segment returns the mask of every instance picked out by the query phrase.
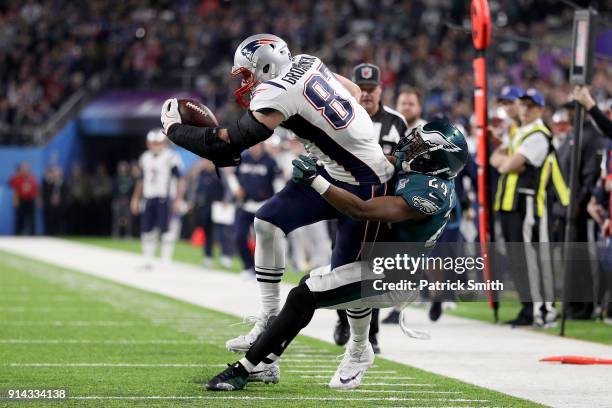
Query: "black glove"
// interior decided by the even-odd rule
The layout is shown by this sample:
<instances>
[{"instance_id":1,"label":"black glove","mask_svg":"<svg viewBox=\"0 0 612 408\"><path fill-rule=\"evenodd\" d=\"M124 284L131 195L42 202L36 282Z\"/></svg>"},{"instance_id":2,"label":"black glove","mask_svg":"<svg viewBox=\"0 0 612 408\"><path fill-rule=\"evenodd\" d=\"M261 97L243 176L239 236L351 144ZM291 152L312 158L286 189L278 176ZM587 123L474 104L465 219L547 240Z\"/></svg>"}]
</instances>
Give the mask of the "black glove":
<instances>
[{"instance_id":1,"label":"black glove","mask_svg":"<svg viewBox=\"0 0 612 408\"><path fill-rule=\"evenodd\" d=\"M301 154L298 158L292 161L293 169L292 180L297 183L301 183L303 184L310 185L317 176L318 174L316 166L316 162L310 157Z\"/></svg>"}]
</instances>

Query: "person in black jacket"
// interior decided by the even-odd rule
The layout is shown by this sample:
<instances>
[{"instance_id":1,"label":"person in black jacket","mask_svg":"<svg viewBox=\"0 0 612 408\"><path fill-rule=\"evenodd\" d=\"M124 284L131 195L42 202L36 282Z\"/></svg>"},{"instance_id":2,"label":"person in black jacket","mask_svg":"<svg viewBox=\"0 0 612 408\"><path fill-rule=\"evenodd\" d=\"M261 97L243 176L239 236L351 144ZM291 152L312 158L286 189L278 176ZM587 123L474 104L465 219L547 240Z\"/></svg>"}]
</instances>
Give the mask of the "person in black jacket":
<instances>
[{"instance_id":1,"label":"person in black jacket","mask_svg":"<svg viewBox=\"0 0 612 408\"><path fill-rule=\"evenodd\" d=\"M591 95L587 87L583 86L576 86L573 93L574 99L584 107L590 115L593 120L604 136L612 139L612 121L602 112Z\"/></svg>"},{"instance_id":2,"label":"person in black jacket","mask_svg":"<svg viewBox=\"0 0 612 408\"><path fill-rule=\"evenodd\" d=\"M577 196L571 198L577 201L575 208L577 212L574 216L575 231L574 242L588 242L588 221L590 217L587 211L588 204L601 173L600 165L602 160L601 153L604 145L604 141L597 129L588 120L584 125L580 152L581 158L578 179L578 189ZM554 142L560 169L565 179L569 181L572 151L573 118L575 111L573 103L569 103L553 115L553 126ZM547 196L549 213L548 218L548 228L551 242L563 242L565 238L566 216L566 208L561 204L557 195L548 190ZM594 308L592 302L570 302L567 310L569 318L578 319L590 319ZM579 288L582 293L593 285L591 268L589 261L582 264L585 270L578 274L572 274L572 288ZM574 298L585 298L582 294L575 293ZM584 250L583 246L578 246L575 250ZM584 254L584 259L588 259L588 254Z\"/></svg>"},{"instance_id":3,"label":"person in black jacket","mask_svg":"<svg viewBox=\"0 0 612 408\"><path fill-rule=\"evenodd\" d=\"M56 165L52 165L46 170L45 177L43 181L42 196L45 225L45 234L53 236L66 234L65 214L67 198L67 187L63 175L62 169Z\"/></svg>"}]
</instances>

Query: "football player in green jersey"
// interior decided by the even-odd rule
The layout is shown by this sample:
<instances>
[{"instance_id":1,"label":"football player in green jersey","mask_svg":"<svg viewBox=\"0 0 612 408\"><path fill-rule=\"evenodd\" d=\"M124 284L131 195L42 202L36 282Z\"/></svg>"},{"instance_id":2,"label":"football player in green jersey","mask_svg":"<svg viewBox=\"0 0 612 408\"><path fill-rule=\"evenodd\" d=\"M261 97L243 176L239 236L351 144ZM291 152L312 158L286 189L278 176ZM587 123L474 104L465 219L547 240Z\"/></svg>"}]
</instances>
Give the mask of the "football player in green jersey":
<instances>
[{"instance_id":1,"label":"football player in green jersey","mask_svg":"<svg viewBox=\"0 0 612 408\"><path fill-rule=\"evenodd\" d=\"M438 119L416 128L399 142L390 158L396 169L395 190L393 194L364 200L345 190L329 183L319 171L314 160L306 155L294 160L293 181L311 186L339 211L355 218L371 221L391 223L395 242L421 242L427 247L432 247L444 229L455 203L454 177L464 168L468 154L467 144L464 135L446 119ZM244 388L252 371L260 362L271 363L277 360L299 331L309 323L314 312L318 308L344 304L361 296L361 268L355 262L323 273L312 273L299 285L291 290L282 310L241 360L233 364L206 384L208 390L236 390ZM337 389L352 389L359 386L365 372L374 363L374 354L368 339L368 334L371 308L367 308L351 309L352 313L349 317L351 328L351 340L338 369L330 382L329 387Z\"/></svg>"}]
</instances>

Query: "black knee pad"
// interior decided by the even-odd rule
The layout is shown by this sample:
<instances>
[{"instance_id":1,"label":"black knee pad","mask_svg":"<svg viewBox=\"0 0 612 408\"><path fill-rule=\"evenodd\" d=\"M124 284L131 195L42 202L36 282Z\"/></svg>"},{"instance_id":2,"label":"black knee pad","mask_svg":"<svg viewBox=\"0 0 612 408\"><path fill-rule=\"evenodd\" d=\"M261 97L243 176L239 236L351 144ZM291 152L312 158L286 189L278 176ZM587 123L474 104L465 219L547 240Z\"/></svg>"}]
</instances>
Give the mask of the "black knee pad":
<instances>
[{"instance_id":1,"label":"black knee pad","mask_svg":"<svg viewBox=\"0 0 612 408\"><path fill-rule=\"evenodd\" d=\"M310 277L310 273L309 273L307 274L306 274L300 279L299 284L300 285L305 284L306 280Z\"/></svg>"},{"instance_id":2,"label":"black knee pad","mask_svg":"<svg viewBox=\"0 0 612 408\"><path fill-rule=\"evenodd\" d=\"M314 296L306 284L300 284L292 289L287 296L286 306L292 308L298 315L302 317L300 327L305 327L310 321L316 309L316 304Z\"/></svg>"}]
</instances>

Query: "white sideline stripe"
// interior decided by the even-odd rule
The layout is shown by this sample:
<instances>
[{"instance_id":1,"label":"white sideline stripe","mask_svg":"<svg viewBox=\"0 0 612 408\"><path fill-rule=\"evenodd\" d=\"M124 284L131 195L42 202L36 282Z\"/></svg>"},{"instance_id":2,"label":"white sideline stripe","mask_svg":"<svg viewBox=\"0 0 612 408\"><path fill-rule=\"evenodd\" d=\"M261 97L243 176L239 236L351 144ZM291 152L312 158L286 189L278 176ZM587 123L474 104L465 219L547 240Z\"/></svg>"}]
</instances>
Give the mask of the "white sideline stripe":
<instances>
[{"instance_id":1,"label":"white sideline stripe","mask_svg":"<svg viewBox=\"0 0 612 408\"><path fill-rule=\"evenodd\" d=\"M149 367L188 367L192 368L195 367L199 368L216 367L226 367L226 364L193 364L185 363L187 364L177 363L144 364L136 363L10 363L9 366L14 367L125 367L129 368L134 367L142 368Z\"/></svg>"},{"instance_id":2,"label":"white sideline stripe","mask_svg":"<svg viewBox=\"0 0 612 408\"><path fill-rule=\"evenodd\" d=\"M284 353L283 355L287 357L293 357L314 358L321 358L319 357L326 358L334 358L338 356L340 354L331 354L333 353L327 354L313 354L293 353Z\"/></svg>"},{"instance_id":3,"label":"white sideline stripe","mask_svg":"<svg viewBox=\"0 0 612 408\"><path fill-rule=\"evenodd\" d=\"M165 340L161 339L143 340L133 340L129 339L123 340L94 340L72 339L0 339L0 344L123 344L127 345L132 344L136 345L151 344L204 344L205 340Z\"/></svg>"},{"instance_id":4,"label":"white sideline stripe","mask_svg":"<svg viewBox=\"0 0 612 408\"><path fill-rule=\"evenodd\" d=\"M285 372L292 373L324 373L322 372L329 373L335 373L335 370L285 370ZM397 373L396 371L392 370L371 370L373 371L368 371L368 373L375 374L392 374Z\"/></svg>"},{"instance_id":5,"label":"white sideline stripe","mask_svg":"<svg viewBox=\"0 0 612 408\"><path fill-rule=\"evenodd\" d=\"M145 323L126 321L61 321L57 320L53 321L32 321L27 320L23 321L0 321L0 326L5 326L9 325L16 326L32 326L36 325L47 326L113 326L124 327L133 326L139 324L145 324Z\"/></svg>"},{"instance_id":6,"label":"white sideline stripe","mask_svg":"<svg viewBox=\"0 0 612 408\"><path fill-rule=\"evenodd\" d=\"M274 397L252 396L221 396L217 397L207 396L70 396L69 399L84 400L293 400L298 401L302 400L321 401L428 401L451 402L488 402L488 400L460 399L434 398L416 398L394 397L308 397L304 396L300 397ZM350 391L343 391L348 393L359 390L352 390Z\"/></svg>"},{"instance_id":7,"label":"white sideline stripe","mask_svg":"<svg viewBox=\"0 0 612 408\"><path fill-rule=\"evenodd\" d=\"M373 376L367 375L366 378L370 380L375 380L373 379L380 380L414 380L417 378L413 377L401 377L379 376ZM302 375L301 378L310 378L314 379L329 378L329 376L319 375Z\"/></svg>"}]
</instances>

